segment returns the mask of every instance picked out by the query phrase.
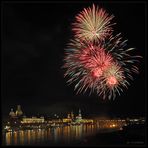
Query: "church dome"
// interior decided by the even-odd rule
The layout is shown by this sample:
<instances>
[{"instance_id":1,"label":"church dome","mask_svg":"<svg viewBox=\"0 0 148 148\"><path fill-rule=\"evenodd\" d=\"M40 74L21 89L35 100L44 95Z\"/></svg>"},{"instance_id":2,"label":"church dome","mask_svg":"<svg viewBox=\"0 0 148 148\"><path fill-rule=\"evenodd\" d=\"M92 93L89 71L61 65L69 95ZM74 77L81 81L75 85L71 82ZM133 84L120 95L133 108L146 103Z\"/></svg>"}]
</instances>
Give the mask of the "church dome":
<instances>
[{"instance_id":1,"label":"church dome","mask_svg":"<svg viewBox=\"0 0 148 148\"><path fill-rule=\"evenodd\" d=\"M11 117L17 116L16 115L13 110L12 108L9 114Z\"/></svg>"}]
</instances>

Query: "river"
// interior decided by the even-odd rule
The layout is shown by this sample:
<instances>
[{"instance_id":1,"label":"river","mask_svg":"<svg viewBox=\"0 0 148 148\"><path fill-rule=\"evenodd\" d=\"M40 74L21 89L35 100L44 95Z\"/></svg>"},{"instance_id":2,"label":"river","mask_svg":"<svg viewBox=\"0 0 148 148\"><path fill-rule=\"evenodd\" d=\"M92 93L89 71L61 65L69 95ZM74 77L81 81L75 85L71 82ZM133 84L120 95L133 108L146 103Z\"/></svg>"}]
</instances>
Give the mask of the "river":
<instances>
[{"instance_id":1,"label":"river","mask_svg":"<svg viewBox=\"0 0 148 148\"><path fill-rule=\"evenodd\" d=\"M84 137L94 135L98 130L96 126L94 125L72 125L70 126L58 127L54 128L42 129L24 130L15 131L13 132L9 132L3 133L3 145L29 145L44 144L48 143L50 145L54 145L62 143L68 144L72 143L76 143L82 140Z\"/></svg>"}]
</instances>

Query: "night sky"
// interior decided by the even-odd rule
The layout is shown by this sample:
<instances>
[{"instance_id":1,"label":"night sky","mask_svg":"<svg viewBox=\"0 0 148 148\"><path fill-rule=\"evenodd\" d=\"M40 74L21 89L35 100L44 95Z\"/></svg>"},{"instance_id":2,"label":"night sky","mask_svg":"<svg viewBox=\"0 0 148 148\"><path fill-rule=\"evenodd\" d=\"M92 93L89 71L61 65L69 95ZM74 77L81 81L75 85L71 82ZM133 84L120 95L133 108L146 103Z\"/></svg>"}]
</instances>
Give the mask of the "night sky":
<instances>
[{"instance_id":1,"label":"night sky","mask_svg":"<svg viewBox=\"0 0 148 148\"><path fill-rule=\"evenodd\" d=\"M51 3L12 3L8 2L3 4L2 23L2 66L1 70L2 78L2 90L1 88L2 95L1 99L2 109L2 115L7 116L11 108L16 109L16 105L20 104L24 113L27 115L34 115L41 114L52 115L56 113L62 116L69 111L73 111L77 114L80 107L84 116L105 116L110 116L114 117L119 116L144 116L145 112L146 86L146 72L145 65L146 61L145 44L145 31L145 3L95 3L106 9L109 14L115 14L114 22L118 23L114 27L115 33L121 32L124 39L128 39L128 47L136 47L136 53L144 56L139 65L140 69L140 75L135 75L135 80L131 82L131 85L128 90L124 89L124 93L120 96L116 97L115 101L111 100L103 100L95 94L88 96L88 93L76 95L74 90L74 85L67 86L66 81L64 78L64 70L60 68L63 64L64 50L67 46L67 44L72 36L71 23L74 22L75 15L81 11L84 7L92 6L92 3L61 2Z\"/></svg>"}]
</instances>

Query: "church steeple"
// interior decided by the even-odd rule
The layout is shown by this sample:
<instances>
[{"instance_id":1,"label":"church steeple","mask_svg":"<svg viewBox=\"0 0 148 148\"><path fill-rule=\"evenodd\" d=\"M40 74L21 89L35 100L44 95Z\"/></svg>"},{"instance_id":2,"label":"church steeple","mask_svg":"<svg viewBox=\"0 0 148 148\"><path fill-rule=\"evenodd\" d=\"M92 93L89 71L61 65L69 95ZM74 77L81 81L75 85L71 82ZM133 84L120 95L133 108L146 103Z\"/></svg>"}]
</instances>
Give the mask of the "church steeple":
<instances>
[{"instance_id":1,"label":"church steeple","mask_svg":"<svg viewBox=\"0 0 148 148\"><path fill-rule=\"evenodd\" d=\"M81 111L79 108L79 117L81 117L82 119Z\"/></svg>"},{"instance_id":2,"label":"church steeple","mask_svg":"<svg viewBox=\"0 0 148 148\"><path fill-rule=\"evenodd\" d=\"M71 119L73 120L74 119L74 115L72 110L71 115Z\"/></svg>"},{"instance_id":3,"label":"church steeple","mask_svg":"<svg viewBox=\"0 0 148 148\"><path fill-rule=\"evenodd\" d=\"M16 115L19 116L21 116L23 113L21 109L21 106L19 105L17 105Z\"/></svg>"}]
</instances>

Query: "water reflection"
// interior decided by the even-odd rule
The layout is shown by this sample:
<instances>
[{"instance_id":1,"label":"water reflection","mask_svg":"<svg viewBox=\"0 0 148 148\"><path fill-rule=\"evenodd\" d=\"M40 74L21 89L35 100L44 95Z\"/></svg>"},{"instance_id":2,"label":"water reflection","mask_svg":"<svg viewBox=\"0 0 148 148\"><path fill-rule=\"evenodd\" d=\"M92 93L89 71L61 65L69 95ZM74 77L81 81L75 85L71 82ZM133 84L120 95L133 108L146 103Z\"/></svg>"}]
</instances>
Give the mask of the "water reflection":
<instances>
[{"instance_id":1,"label":"water reflection","mask_svg":"<svg viewBox=\"0 0 148 148\"><path fill-rule=\"evenodd\" d=\"M5 145L29 145L38 144L42 143L47 142L51 144L54 144L62 142L67 143L69 143L73 141L77 141L82 139L84 137L88 135L94 134L97 130L95 125L72 125L74 126L69 126L53 128L45 129L26 130L22 130L13 132L9 132L5 133L4 142Z\"/></svg>"}]
</instances>

